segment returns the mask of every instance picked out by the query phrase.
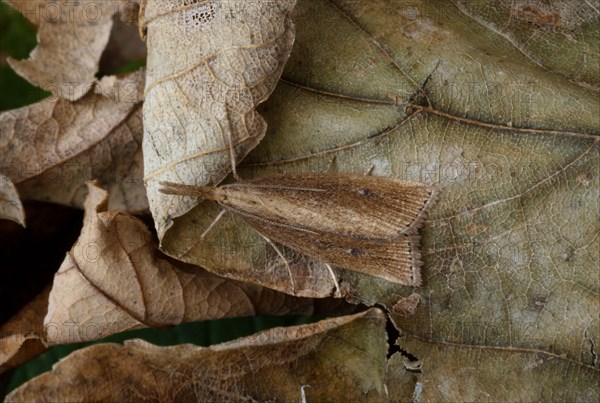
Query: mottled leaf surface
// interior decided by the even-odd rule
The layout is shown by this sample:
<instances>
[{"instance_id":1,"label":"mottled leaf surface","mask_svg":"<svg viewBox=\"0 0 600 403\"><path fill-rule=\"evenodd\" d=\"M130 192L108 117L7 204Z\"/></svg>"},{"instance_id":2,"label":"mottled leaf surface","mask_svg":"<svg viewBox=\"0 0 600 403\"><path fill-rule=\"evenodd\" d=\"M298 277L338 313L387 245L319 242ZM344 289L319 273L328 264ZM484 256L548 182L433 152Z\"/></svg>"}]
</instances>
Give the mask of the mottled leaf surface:
<instances>
[{"instance_id":1,"label":"mottled leaf surface","mask_svg":"<svg viewBox=\"0 0 600 403\"><path fill-rule=\"evenodd\" d=\"M413 336L401 342L401 346L420 358L419 377L418 398L424 402L453 401L470 401L493 402L503 401L586 402L594 402L600 400L599 368L538 349L516 348L501 346L482 346L446 343L431 343Z\"/></svg>"},{"instance_id":2,"label":"mottled leaf surface","mask_svg":"<svg viewBox=\"0 0 600 403\"><path fill-rule=\"evenodd\" d=\"M570 81L596 90L600 90L600 53L598 49L598 39L600 35L600 26L597 21L600 10L600 2L593 0L582 1L574 0L559 0L541 1L537 0L521 1L502 0L491 3L463 0L459 0L454 2L460 11L486 28L506 38L513 46L533 63L544 69L560 74Z\"/></svg>"}]
</instances>

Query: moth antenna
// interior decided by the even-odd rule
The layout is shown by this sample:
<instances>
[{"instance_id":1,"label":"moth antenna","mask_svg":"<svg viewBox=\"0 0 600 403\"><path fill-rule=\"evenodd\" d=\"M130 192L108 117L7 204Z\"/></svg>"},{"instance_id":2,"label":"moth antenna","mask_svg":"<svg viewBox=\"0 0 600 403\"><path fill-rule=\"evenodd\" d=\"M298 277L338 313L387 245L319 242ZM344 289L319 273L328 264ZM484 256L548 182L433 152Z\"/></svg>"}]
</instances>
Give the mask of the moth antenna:
<instances>
[{"instance_id":1,"label":"moth antenna","mask_svg":"<svg viewBox=\"0 0 600 403\"><path fill-rule=\"evenodd\" d=\"M337 278L332 268L329 264L325 263L325 265L327 268L329 272L334 283L335 289L333 297L341 297L342 295L339 284L337 280Z\"/></svg>"},{"instance_id":2,"label":"moth antenna","mask_svg":"<svg viewBox=\"0 0 600 403\"><path fill-rule=\"evenodd\" d=\"M324 172L329 173L330 173L334 164L337 159L337 155L334 155L333 157L328 164L327 167Z\"/></svg>"},{"instance_id":3,"label":"moth antenna","mask_svg":"<svg viewBox=\"0 0 600 403\"><path fill-rule=\"evenodd\" d=\"M295 295L296 286L292 271L287 260L283 254L275 244L267 237L261 233L257 231L265 240L268 244L269 243L283 261L287 269L290 280L292 291Z\"/></svg>"},{"instance_id":4,"label":"moth antenna","mask_svg":"<svg viewBox=\"0 0 600 403\"><path fill-rule=\"evenodd\" d=\"M197 191L197 187L195 186L163 181L159 183L162 187L158 191L164 194L175 195L194 195Z\"/></svg>"},{"instance_id":5,"label":"moth antenna","mask_svg":"<svg viewBox=\"0 0 600 403\"><path fill-rule=\"evenodd\" d=\"M371 176L372 173L375 167L375 165L371 164L371 166L365 171L364 176Z\"/></svg>"},{"instance_id":6,"label":"moth antenna","mask_svg":"<svg viewBox=\"0 0 600 403\"><path fill-rule=\"evenodd\" d=\"M224 193L222 189L206 186L199 186L182 184L163 181L159 183L162 187L158 190L162 193L172 195L188 196L204 198L219 201L222 199Z\"/></svg>"}]
</instances>

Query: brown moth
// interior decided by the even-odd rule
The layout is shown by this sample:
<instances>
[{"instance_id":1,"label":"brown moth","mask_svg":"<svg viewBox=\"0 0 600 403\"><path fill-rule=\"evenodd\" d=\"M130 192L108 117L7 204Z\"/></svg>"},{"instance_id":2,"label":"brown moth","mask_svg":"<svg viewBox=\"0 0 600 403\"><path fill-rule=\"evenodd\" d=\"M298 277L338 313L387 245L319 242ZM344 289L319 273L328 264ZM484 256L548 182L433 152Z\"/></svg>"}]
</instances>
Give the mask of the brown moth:
<instances>
[{"instance_id":1,"label":"brown moth","mask_svg":"<svg viewBox=\"0 0 600 403\"><path fill-rule=\"evenodd\" d=\"M421 183L408 182L392 178L333 173L302 173L267 177L214 187L204 186L193 186L167 182L162 182L163 187L160 191L167 194L191 196L215 201L224 209L202 236L208 232L224 212L229 211L237 214L262 235L285 261L284 257L271 240L327 263L339 292L339 288L329 264L383 278L396 283L418 287L421 283L420 272L421 263L418 229L424 220L436 197L436 189Z\"/></svg>"}]
</instances>

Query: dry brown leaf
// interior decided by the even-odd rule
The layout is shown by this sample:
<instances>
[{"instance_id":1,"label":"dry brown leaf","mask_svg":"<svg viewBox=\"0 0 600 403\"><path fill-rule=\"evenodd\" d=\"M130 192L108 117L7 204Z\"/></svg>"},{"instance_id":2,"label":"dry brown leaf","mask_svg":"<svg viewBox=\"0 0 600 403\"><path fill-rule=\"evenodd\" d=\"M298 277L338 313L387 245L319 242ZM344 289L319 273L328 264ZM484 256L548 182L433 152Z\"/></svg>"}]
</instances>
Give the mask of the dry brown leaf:
<instances>
[{"instance_id":1,"label":"dry brown leaf","mask_svg":"<svg viewBox=\"0 0 600 403\"><path fill-rule=\"evenodd\" d=\"M169 347L159 347L140 340L127 341L124 345L114 344L100 344L76 351L55 365L52 371L35 378L11 393L6 402L37 401L136 401L143 400L160 402L223 401L387 401L385 382L387 342L386 344L385 317L381 311L373 309L357 315L328 319L314 324L285 328L276 328L239 340L207 348L187 344Z\"/></svg>"},{"instance_id":2,"label":"dry brown leaf","mask_svg":"<svg viewBox=\"0 0 600 403\"><path fill-rule=\"evenodd\" d=\"M20 365L46 350L45 337L45 333L43 325L43 318L46 313L50 289L49 285L45 290L16 314L0 328L0 373Z\"/></svg>"},{"instance_id":3,"label":"dry brown leaf","mask_svg":"<svg viewBox=\"0 0 600 403\"><path fill-rule=\"evenodd\" d=\"M241 160L264 136L267 124L255 110L256 105L264 101L274 89L290 53L295 33L294 26L288 15L295 4L295 0L211 1L198 2L150 0L141 3L141 30L147 30L148 59L147 64L146 95L144 106L144 152L145 180L150 206L160 239L171 225L173 217L181 216L195 205L196 201L190 198L175 198L158 193L159 181L167 181L198 185L218 184L231 170L230 144L234 146L237 161Z\"/></svg>"},{"instance_id":4,"label":"dry brown leaf","mask_svg":"<svg viewBox=\"0 0 600 403\"><path fill-rule=\"evenodd\" d=\"M93 88L100 57L108 41L113 23L113 15L130 7L138 6L125 0L102 1L84 0L76 2L68 0L53 1L25 0L8 0L7 2L26 16L30 21L38 26L38 45L31 53L29 59L20 61L8 58L8 63L21 76L33 84L51 92L57 97L75 101L82 97Z\"/></svg>"},{"instance_id":5,"label":"dry brown leaf","mask_svg":"<svg viewBox=\"0 0 600 403\"><path fill-rule=\"evenodd\" d=\"M295 298L257 286L241 284L212 275L198 268L177 267L158 251L147 228L140 220L122 212L107 211L107 192L90 182L83 228L79 239L67 256L56 275L49 301L48 313L44 321L49 344L69 343L92 340L122 331L146 326L163 327L187 322L220 318L261 314L312 314L315 308L311 299Z\"/></svg>"},{"instance_id":6,"label":"dry brown leaf","mask_svg":"<svg viewBox=\"0 0 600 403\"><path fill-rule=\"evenodd\" d=\"M25 227L25 212L16 188L10 179L4 175L0 174L0 219L6 219L11 220Z\"/></svg>"},{"instance_id":7,"label":"dry brown leaf","mask_svg":"<svg viewBox=\"0 0 600 403\"><path fill-rule=\"evenodd\" d=\"M54 202L60 204L82 207L87 190L85 183L92 179L98 179L108 188L110 195L110 208L134 211L146 210L148 205L142 180L142 158L141 145L143 132L142 121L141 92L143 88L144 70L120 77L106 77L96 84L94 91L74 103L63 99L50 98L22 108L0 113L0 171L15 183L23 199L29 199Z\"/></svg>"}]
</instances>

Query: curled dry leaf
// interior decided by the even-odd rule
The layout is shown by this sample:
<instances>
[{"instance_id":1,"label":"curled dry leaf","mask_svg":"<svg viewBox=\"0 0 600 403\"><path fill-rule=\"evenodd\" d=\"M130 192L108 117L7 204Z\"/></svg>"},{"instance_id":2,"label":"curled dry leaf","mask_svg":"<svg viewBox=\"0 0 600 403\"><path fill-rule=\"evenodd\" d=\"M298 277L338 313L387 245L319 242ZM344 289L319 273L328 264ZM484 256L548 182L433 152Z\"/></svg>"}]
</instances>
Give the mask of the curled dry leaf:
<instances>
[{"instance_id":1,"label":"curled dry leaf","mask_svg":"<svg viewBox=\"0 0 600 403\"><path fill-rule=\"evenodd\" d=\"M118 77L106 77L96 84L93 91L75 103L53 97L25 107L0 113L0 172L10 178L16 185L23 199L47 201L67 205L82 207L87 190L85 182L97 178L108 188L110 195L110 208L134 211L146 210L148 205L142 180L143 167L141 144L143 135L141 97L144 84L144 70Z\"/></svg>"},{"instance_id":2,"label":"curled dry leaf","mask_svg":"<svg viewBox=\"0 0 600 403\"><path fill-rule=\"evenodd\" d=\"M292 297L257 286L240 284L213 275L196 268L177 267L156 249L149 231L140 220L123 212L107 211L107 192L90 182L83 227L80 237L67 256L56 275L49 300L48 313L44 321L49 344L69 343L92 340L122 331L146 326L161 327L175 325L185 322L261 314L312 314L315 308L311 300Z\"/></svg>"},{"instance_id":3,"label":"curled dry leaf","mask_svg":"<svg viewBox=\"0 0 600 403\"><path fill-rule=\"evenodd\" d=\"M560 59L548 60L542 68L505 36L476 21L451 2L383 0L300 0L292 16L298 28L295 46L278 87L261 109L269 126L267 136L245 161L239 175L245 178L270 176L274 174L325 171L334 157L333 170L359 174L374 165L373 174L441 185L441 196L421 231L423 260L421 302L409 320L393 312L392 307L414 290L351 271L336 270L342 291L353 301L387 306L401 331L434 344L452 342L505 354L509 348L532 348L587 365L598 366L600 274L599 263L600 134L598 127L599 96L590 86L547 70ZM169 230L162 244L164 252L223 275L283 290L289 282L279 256L242 220L226 215L212 230L200 247L199 237L218 212L218 207L203 204L192 210ZM296 271L309 278L297 284L315 295L328 295L331 289L326 270L279 246ZM597 65L585 64L587 52L576 51L582 76L593 77ZM597 24L583 24L572 30L579 39L597 33ZM520 371L516 361L508 360L505 370ZM588 3L564 4L594 12Z\"/></svg>"},{"instance_id":4,"label":"curled dry leaf","mask_svg":"<svg viewBox=\"0 0 600 403\"><path fill-rule=\"evenodd\" d=\"M10 320L0 327L0 373L12 368L17 367L25 362L46 350L45 333L43 323L43 319L47 309L50 285L45 290L10 319Z\"/></svg>"},{"instance_id":5,"label":"curled dry leaf","mask_svg":"<svg viewBox=\"0 0 600 403\"><path fill-rule=\"evenodd\" d=\"M135 3L123 0L104 1L84 0L75 2L68 0L53 1L47 0L8 0L7 2L18 10L33 23L38 26L38 45L31 53L29 59L20 61L8 58L8 62L16 72L31 83L51 92L57 97L75 101L79 99L92 89L101 55L108 41L113 23L113 16L119 12L123 12L130 7L138 7Z\"/></svg>"},{"instance_id":6,"label":"curled dry leaf","mask_svg":"<svg viewBox=\"0 0 600 403\"><path fill-rule=\"evenodd\" d=\"M88 347L75 352L53 366L53 370L30 381L14 391L7 398L6 402L37 401L136 401L142 398L151 401L332 401L390 401L385 394L386 343L385 318L381 311L374 309L357 315L335 318L308 325L273 329L245 338L207 348L187 344L168 347L159 347L140 340L127 341L124 345L114 344L102 344Z\"/></svg>"},{"instance_id":7,"label":"curled dry leaf","mask_svg":"<svg viewBox=\"0 0 600 403\"><path fill-rule=\"evenodd\" d=\"M196 201L190 198L175 198L158 193L160 180L196 185L218 184L231 170L232 157L230 150L234 150L236 161L241 160L265 135L266 123L255 110L256 105L264 101L274 89L291 50L294 37L294 26L288 15L296 0L208 1L201 2L149 0L142 2L140 27L147 32L148 57L144 111L144 156L145 180L150 206L160 240L171 225L173 218L183 215L195 205Z\"/></svg>"},{"instance_id":8,"label":"curled dry leaf","mask_svg":"<svg viewBox=\"0 0 600 403\"><path fill-rule=\"evenodd\" d=\"M14 185L10 179L4 175L0 174L0 219L6 219L11 220L25 227L25 212L17 191Z\"/></svg>"}]
</instances>

